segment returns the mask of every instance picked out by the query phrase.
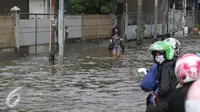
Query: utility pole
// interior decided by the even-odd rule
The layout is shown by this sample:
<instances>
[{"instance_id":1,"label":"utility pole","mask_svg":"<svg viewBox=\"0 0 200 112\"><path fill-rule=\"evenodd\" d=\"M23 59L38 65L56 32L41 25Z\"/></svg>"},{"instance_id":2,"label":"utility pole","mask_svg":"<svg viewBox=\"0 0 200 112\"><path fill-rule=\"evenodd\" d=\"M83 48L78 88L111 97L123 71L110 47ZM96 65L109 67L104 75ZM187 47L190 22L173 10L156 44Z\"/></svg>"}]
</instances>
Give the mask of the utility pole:
<instances>
[{"instance_id":1,"label":"utility pole","mask_svg":"<svg viewBox=\"0 0 200 112\"><path fill-rule=\"evenodd\" d=\"M115 21L115 0L112 0L112 18L111 21L113 22L111 23L111 29L114 28L114 21ZM111 31L112 31L112 30Z\"/></svg>"},{"instance_id":2,"label":"utility pole","mask_svg":"<svg viewBox=\"0 0 200 112\"><path fill-rule=\"evenodd\" d=\"M126 0L126 14L128 11L128 0Z\"/></svg>"},{"instance_id":3,"label":"utility pole","mask_svg":"<svg viewBox=\"0 0 200 112\"><path fill-rule=\"evenodd\" d=\"M124 12L126 12L127 14L128 10L128 0L124 0Z\"/></svg>"},{"instance_id":4,"label":"utility pole","mask_svg":"<svg viewBox=\"0 0 200 112\"><path fill-rule=\"evenodd\" d=\"M192 29L194 29L195 21L195 1L193 0L193 1L192 5L193 3L192 8L192 22L193 20L192 25L193 26ZM192 34L193 36L194 32L194 30Z\"/></svg>"},{"instance_id":5,"label":"utility pole","mask_svg":"<svg viewBox=\"0 0 200 112\"><path fill-rule=\"evenodd\" d=\"M128 11L128 0L124 0L125 6L125 14L124 12L125 19L124 17L125 23L125 29L124 27L125 31L125 38L124 42L128 41L127 40L127 36L128 24L128 13L127 15Z\"/></svg>"},{"instance_id":6,"label":"utility pole","mask_svg":"<svg viewBox=\"0 0 200 112\"><path fill-rule=\"evenodd\" d=\"M175 23L175 1L173 4L172 14L173 26L173 31L175 31L175 25L174 27ZM174 37L174 32L171 32L171 37Z\"/></svg>"},{"instance_id":7,"label":"utility pole","mask_svg":"<svg viewBox=\"0 0 200 112\"><path fill-rule=\"evenodd\" d=\"M165 38L165 25L168 12L168 0L164 0L161 2L164 2L164 9L163 14L162 27L162 40L166 39Z\"/></svg>"},{"instance_id":8,"label":"utility pole","mask_svg":"<svg viewBox=\"0 0 200 112\"><path fill-rule=\"evenodd\" d=\"M168 0L167 7L167 39L169 36L169 11L170 5L169 7L170 3L170 0Z\"/></svg>"},{"instance_id":9,"label":"utility pole","mask_svg":"<svg viewBox=\"0 0 200 112\"><path fill-rule=\"evenodd\" d=\"M154 41L158 40L157 39L157 31L158 17L158 0L155 0L154 14Z\"/></svg>"},{"instance_id":10,"label":"utility pole","mask_svg":"<svg viewBox=\"0 0 200 112\"><path fill-rule=\"evenodd\" d=\"M155 0L154 14L154 41L158 40L157 39L157 29L158 15L158 0Z\"/></svg>"},{"instance_id":11,"label":"utility pole","mask_svg":"<svg viewBox=\"0 0 200 112\"><path fill-rule=\"evenodd\" d=\"M137 45L140 45L141 43L141 38L142 34L141 36L142 30L142 0L138 0L138 11L137 24Z\"/></svg>"},{"instance_id":12,"label":"utility pole","mask_svg":"<svg viewBox=\"0 0 200 112\"><path fill-rule=\"evenodd\" d=\"M59 40L58 38L59 44L59 63L62 64L63 64L64 56L64 0L59 0L59 8L58 23L58 36Z\"/></svg>"},{"instance_id":13,"label":"utility pole","mask_svg":"<svg viewBox=\"0 0 200 112\"><path fill-rule=\"evenodd\" d=\"M186 22L186 18L185 20L186 16L186 0L181 1L184 3L182 3L183 5L183 14L182 23L183 33L185 36L185 31L184 30Z\"/></svg>"},{"instance_id":14,"label":"utility pole","mask_svg":"<svg viewBox=\"0 0 200 112\"><path fill-rule=\"evenodd\" d=\"M50 45L49 49L50 47L49 60L50 62L54 62L55 60L55 37L54 32L55 22L54 24L55 20L54 16L55 12L55 0L50 0L50 10L51 8L50 13L50 18L51 22L50 31L51 32L50 35Z\"/></svg>"}]
</instances>

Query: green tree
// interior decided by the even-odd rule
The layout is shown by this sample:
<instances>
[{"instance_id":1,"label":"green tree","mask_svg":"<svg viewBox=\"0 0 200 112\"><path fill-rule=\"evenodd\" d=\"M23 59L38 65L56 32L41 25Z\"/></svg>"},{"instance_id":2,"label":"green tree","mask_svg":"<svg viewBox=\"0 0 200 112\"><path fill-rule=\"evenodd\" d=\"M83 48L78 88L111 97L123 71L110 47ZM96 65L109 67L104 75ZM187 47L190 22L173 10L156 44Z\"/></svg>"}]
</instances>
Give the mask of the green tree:
<instances>
[{"instance_id":1,"label":"green tree","mask_svg":"<svg viewBox=\"0 0 200 112\"><path fill-rule=\"evenodd\" d=\"M80 14L82 13L87 14L108 14L112 13L112 0L70 0L70 3L75 11ZM115 12L116 12L118 1L119 0L115 0Z\"/></svg>"}]
</instances>

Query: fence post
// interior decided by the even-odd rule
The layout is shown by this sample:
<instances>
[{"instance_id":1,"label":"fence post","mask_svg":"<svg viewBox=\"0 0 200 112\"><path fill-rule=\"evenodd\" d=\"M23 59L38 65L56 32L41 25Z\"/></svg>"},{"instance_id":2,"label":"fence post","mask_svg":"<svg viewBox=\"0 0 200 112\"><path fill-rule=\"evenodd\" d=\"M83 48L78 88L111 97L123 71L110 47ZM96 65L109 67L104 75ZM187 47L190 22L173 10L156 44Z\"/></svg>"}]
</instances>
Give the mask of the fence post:
<instances>
[{"instance_id":1,"label":"fence post","mask_svg":"<svg viewBox=\"0 0 200 112\"><path fill-rule=\"evenodd\" d=\"M96 38L99 39L99 25L98 27L99 23L99 14L97 14L96 23Z\"/></svg>"},{"instance_id":2,"label":"fence post","mask_svg":"<svg viewBox=\"0 0 200 112\"><path fill-rule=\"evenodd\" d=\"M11 11L11 12L13 16L14 22L14 33L15 37L14 35L15 39L15 42L16 46L15 46L17 49L18 52L20 47L19 42L19 24L20 14L19 16L21 9L16 6L15 6L9 10Z\"/></svg>"},{"instance_id":3,"label":"fence post","mask_svg":"<svg viewBox=\"0 0 200 112\"><path fill-rule=\"evenodd\" d=\"M84 25L85 27L84 22L84 14L81 14L81 25L82 23L81 28L82 34L81 41L83 41L85 37L84 36L84 27L85 29Z\"/></svg>"},{"instance_id":4,"label":"fence post","mask_svg":"<svg viewBox=\"0 0 200 112\"><path fill-rule=\"evenodd\" d=\"M53 37L55 37L54 33L54 29L55 23L54 24L55 20L55 15L54 17L55 10L55 6L54 8L55 4L55 0L50 0L50 10L51 8L50 13L50 39L49 50L50 48L49 52L50 50L49 55L49 61L53 63L54 63L55 59L55 38ZM59 44L58 45L59 47Z\"/></svg>"},{"instance_id":5,"label":"fence post","mask_svg":"<svg viewBox=\"0 0 200 112\"><path fill-rule=\"evenodd\" d=\"M125 14L123 12L122 18L120 22L121 29L119 30L122 32L122 36L125 41L125 37L124 39L125 35Z\"/></svg>"},{"instance_id":6,"label":"fence post","mask_svg":"<svg viewBox=\"0 0 200 112\"><path fill-rule=\"evenodd\" d=\"M35 18L35 54L37 58L37 31L38 23L37 18L38 20L37 15L36 13Z\"/></svg>"},{"instance_id":7,"label":"fence post","mask_svg":"<svg viewBox=\"0 0 200 112\"><path fill-rule=\"evenodd\" d=\"M128 35L128 14L127 13L123 13L125 14L125 38L124 42L126 43Z\"/></svg>"},{"instance_id":8,"label":"fence post","mask_svg":"<svg viewBox=\"0 0 200 112\"><path fill-rule=\"evenodd\" d=\"M142 17L142 0L138 0L138 11L137 24L137 45L140 45L141 43L141 37L142 29L141 31L142 23L142 19L141 21Z\"/></svg>"},{"instance_id":9,"label":"fence post","mask_svg":"<svg viewBox=\"0 0 200 112\"><path fill-rule=\"evenodd\" d=\"M153 37L153 32L152 28L153 24L153 14L150 14L150 18L151 16L150 21L151 26L150 31L150 36Z\"/></svg>"}]
</instances>

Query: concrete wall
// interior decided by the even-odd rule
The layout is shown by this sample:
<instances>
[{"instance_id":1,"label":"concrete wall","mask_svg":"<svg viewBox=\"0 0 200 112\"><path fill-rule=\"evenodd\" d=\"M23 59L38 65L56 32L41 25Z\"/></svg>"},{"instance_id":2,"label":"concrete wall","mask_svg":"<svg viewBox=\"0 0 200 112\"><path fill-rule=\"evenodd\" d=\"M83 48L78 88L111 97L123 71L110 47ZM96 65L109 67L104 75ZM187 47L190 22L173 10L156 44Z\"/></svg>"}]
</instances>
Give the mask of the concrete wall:
<instances>
[{"instance_id":1,"label":"concrete wall","mask_svg":"<svg viewBox=\"0 0 200 112\"><path fill-rule=\"evenodd\" d=\"M8 48L13 47L15 42L14 41L14 30L12 17L8 16L0 16L0 49L4 48Z\"/></svg>"}]
</instances>

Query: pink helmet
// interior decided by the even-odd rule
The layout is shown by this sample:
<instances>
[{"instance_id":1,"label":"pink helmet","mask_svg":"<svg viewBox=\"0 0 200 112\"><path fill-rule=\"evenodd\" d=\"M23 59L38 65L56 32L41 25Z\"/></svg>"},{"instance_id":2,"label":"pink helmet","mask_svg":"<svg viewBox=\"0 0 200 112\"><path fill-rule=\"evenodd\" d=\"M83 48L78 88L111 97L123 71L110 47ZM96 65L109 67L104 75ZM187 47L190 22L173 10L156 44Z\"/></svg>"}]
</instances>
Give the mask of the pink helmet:
<instances>
[{"instance_id":1,"label":"pink helmet","mask_svg":"<svg viewBox=\"0 0 200 112\"><path fill-rule=\"evenodd\" d=\"M198 55L192 54L186 54L184 55L180 58L177 60L175 68L175 73L178 80L181 85L183 85L185 83L189 82L194 81L200 78L200 57L196 56Z\"/></svg>"},{"instance_id":2,"label":"pink helmet","mask_svg":"<svg viewBox=\"0 0 200 112\"><path fill-rule=\"evenodd\" d=\"M200 112L200 80L198 80L194 82L189 89L187 96L187 100L185 102L185 108L186 112Z\"/></svg>"}]
</instances>

